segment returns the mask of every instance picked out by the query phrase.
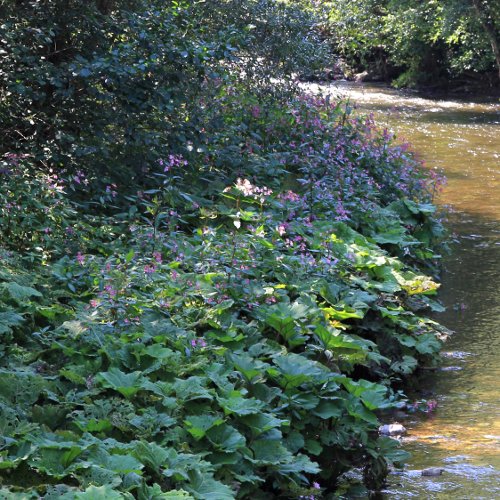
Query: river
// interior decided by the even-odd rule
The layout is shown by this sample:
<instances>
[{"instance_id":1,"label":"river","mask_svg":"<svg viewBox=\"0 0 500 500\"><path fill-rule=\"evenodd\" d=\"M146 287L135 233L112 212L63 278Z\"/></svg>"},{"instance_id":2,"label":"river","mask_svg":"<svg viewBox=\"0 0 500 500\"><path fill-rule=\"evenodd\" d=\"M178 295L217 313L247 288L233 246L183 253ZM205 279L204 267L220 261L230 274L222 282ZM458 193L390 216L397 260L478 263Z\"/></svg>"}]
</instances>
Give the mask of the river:
<instances>
[{"instance_id":1,"label":"river","mask_svg":"<svg viewBox=\"0 0 500 500\"><path fill-rule=\"evenodd\" d=\"M448 226L456 241L451 254L444 256L440 298L447 310L435 318L455 333L444 347L442 368L429 373L421 387L422 397L435 399L438 403L436 410L428 416L411 416L399 422L409 429L404 441L405 448L413 454L403 473L392 474L383 496L388 499L405 498L471 500L500 498L500 404L499 400L500 374L500 104L424 98L414 93L397 91L383 86L340 82L327 85L308 85L310 90L349 98L361 113L373 113L378 123L391 129L400 140L407 140L425 161L428 167L445 173L449 182L436 201L447 210ZM421 470L430 467L445 469L439 477L422 477Z\"/></svg>"}]
</instances>

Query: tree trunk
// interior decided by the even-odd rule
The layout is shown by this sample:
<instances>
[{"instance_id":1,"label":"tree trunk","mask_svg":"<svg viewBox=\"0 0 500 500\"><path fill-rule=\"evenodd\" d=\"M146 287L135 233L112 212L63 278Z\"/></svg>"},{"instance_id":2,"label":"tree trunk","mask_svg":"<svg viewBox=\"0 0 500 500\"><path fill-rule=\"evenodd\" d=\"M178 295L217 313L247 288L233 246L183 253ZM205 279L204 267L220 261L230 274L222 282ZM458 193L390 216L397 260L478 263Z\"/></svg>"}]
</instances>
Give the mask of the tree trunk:
<instances>
[{"instance_id":1,"label":"tree trunk","mask_svg":"<svg viewBox=\"0 0 500 500\"><path fill-rule=\"evenodd\" d=\"M500 81L500 46L499 42L497 38L497 33L494 22L487 17L481 6L480 0L472 0L473 5L483 28L485 32L489 39L495 58L498 70L498 76Z\"/></svg>"}]
</instances>

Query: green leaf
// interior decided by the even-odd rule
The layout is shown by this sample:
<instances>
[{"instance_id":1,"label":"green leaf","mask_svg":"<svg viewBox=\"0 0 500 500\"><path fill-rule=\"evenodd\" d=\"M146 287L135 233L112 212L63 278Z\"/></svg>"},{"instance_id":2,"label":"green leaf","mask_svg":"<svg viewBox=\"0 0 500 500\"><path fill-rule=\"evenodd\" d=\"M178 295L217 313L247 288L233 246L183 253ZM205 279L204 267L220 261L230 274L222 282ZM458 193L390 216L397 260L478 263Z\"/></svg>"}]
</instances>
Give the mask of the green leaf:
<instances>
[{"instance_id":1,"label":"green leaf","mask_svg":"<svg viewBox=\"0 0 500 500\"><path fill-rule=\"evenodd\" d=\"M241 416L259 413L263 409L265 405L262 401L252 398L244 398L242 394L238 391L231 391L228 398L217 397L219 403L227 415L233 413Z\"/></svg>"},{"instance_id":2,"label":"green leaf","mask_svg":"<svg viewBox=\"0 0 500 500\"><path fill-rule=\"evenodd\" d=\"M309 439L308 438L305 442L304 448L311 454L317 456L318 456L322 453L323 449L323 448L319 442L315 440Z\"/></svg>"},{"instance_id":3,"label":"green leaf","mask_svg":"<svg viewBox=\"0 0 500 500\"><path fill-rule=\"evenodd\" d=\"M117 491L112 487L108 485L103 486L91 486L87 488L84 492L76 493L75 494L74 498L80 500L122 500L125 498L134 498L128 494L124 495Z\"/></svg>"},{"instance_id":4,"label":"green leaf","mask_svg":"<svg viewBox=\"0 0 500 500\"><path fill-rule=\"evenodd\" d=\"M182 486L198 500L234 500L235 496L230 488L222 483L216 480L210 475L201 473L198 471L191 471L189 474L190 481Z\"/></svg>"},{"instance_id":5,"label":"green leaf","mask_svg":"<svg viewBox=\"0 0 500 500\"><path fill-rule=\"evenodd\" d=\"M265 439L261 439L253 442L250 446L254 454L253 460L262 464L278 464L283 461L287 461L291 459L292 455L279 441Z\"/></svg>"},{"instance_id":6,"label":"green leaf","mask_svg":"<svg viewBox=\"0 0 500 500\"><path fill-rule=\"evenodd\" d=\"M19 304L21 304L25 302L32 297L42 297L42 294L37 290L31 287L23 286L15 282L9 282L7 283L1 283L0 288L2 289L14 300Z\"/></svg>"},{"instance_id":7,"label":"green leaf","mask_svg":"<svg viewBox=\"0 0 500 500\"><path fill-rule=\"evenodd\" d=\"M130 263L134 257L135 255L135 253L133 249L131 249L125 256L125 261L126 263Z\"/></svg>"},{"instance_id":8,"label":"green leaf","mask_svg":"<svg viewBox=\"0 0 500 500\"><path fill-rule=\"evenodd\" d=\"M194 497L190 495L190 494L183 490L171 490L167 492L163 492L160 486L156 483L151 486L145 485L140 492L139 498L142 500L194 500Z\"/></svg>"},{"instance_id":9,"label":"green leaf","mask_svg":"<svg viewBox=\"0 0 500 500\"><path fill-rule=\"evenodd\" d=\"M280 384L288 389L290 388L297 387L306 382L313 381L326 380L329 375L329 371L323 366L300 355L292 353L287 354L289 355L275 357L274 361L279 370L280 378Z\"/></svg>"},{"instance_id":10,"label":"green leaf","mask_svg":"<svg viewBox=\"0 0 500 500\"><path fill-rule=\"evenodd\" d=\"M251 415L245 416L240 419L241 422L246 425L252 430L254 435L257 436L270 430L273 429L279 428L283 425L287 425L290 423L288 421L279 419L274 416L270 414L264 413L258 413Z\"/></svg>"},{"instance_id":11,"label":"green leaf","mask_svg":"<svg viewBox=\"0 0 500 500\"><path fill-rule=\"evenodd\" d=\"M277 467L277 471L282 474L298 474L301 479L305 482L307 477L303 474L318 474L321 470L318 464L314 462L312 462L308 456L302 454L298 454L291 460L281 464Z\"/></svg>"},{"instance_id":12,"label":"green leaf","mask_svg":"<svg viewBox=\"0 0 500 500\"><path fill-rule=\"evenodd\" d=\"M303 435L299 432L293 429L287 436L285 442L287 449L292 453L297 453L304 445L304 439Z\"/></svg>"},{"instance_id":13,"label":"green leaf","mask_svg":"<svg viewBox=\"0 0 500 500\"><path fill-rule=\"evenodd\" d=\"M411 454L403 449L401 444L398 440L388 437L384 436L380 436L376 441L376 445L378 449L378 453L382 454L386 460L393 464L397 467L401 467L411 456Z\"/></svg>"},{"instance_id":14,"label":"green leaf","mask_svg":"<svg viewBox=\"0 0 500 500\"><path fill-rule=\"evenodd\" d=\"M154 471L159 472L162 467L165 467L167 459L171 458L173 450L164 448L154 443L150 443L141 441L136 443L133 454L141 462L145 465L151 467Z\"/></svg>"},{"instance_id":15,"label":"green leaf","mask_svg":"<svg viewBox=\"0 0 500 500\"><path fill-rule=\"evenodd\" d=\"M416 359L412 356L404 355L401 360L393 363L390 368L395 372L405 374L405 375L413 373L417 367L418 363Z\"/></svg>"},{"instance_id":16,"label":"green leaf","mask_svg":"<svg viewBox=\"0 0 500 500\"><path fill-rule=\"evenodd\" d=\"M120 474L124 474L133 473L140 474L142 469L145 466L135 458L129 455L123 455L113 454L115 455L110 455L106 461L106 466L111 470Z\"/></svg>"},{"instance_id":17,"label":"green leaf","mask_svg":"<svg viewBox=\"0 0 500 500\"><path fill-rule=\"evenodd\" d=\"M200 416L194 415L196 416L189 416L184 420L187 430L194 438L198 440L204 437L207 431L213 427L218 426L224 423L223 419L217 416L206 415Z\"/></svg>"},{"instance_id":18,"label":"green leaf","mask_svg":"<svg viewBox=\"0 0 500 500\"><path fill-rule=\"evenodd\" d=\"M247 355L243 355L229 354L228 357L234 365L235 369L242 373L248 382L251 382L255 377L261 376L265 373L265 369L269 367L269 365Z\"/></svg>"},{"instance_id":19,"label":"green leaf","mask_svg":"<svg viewBox=\"0 0 500 500\"><path fill-rule=\"evenodd\" d=\"M241 448L245 447L246 443L245 437L233 427L225 424L212 428L207 432L207 436L217 450L229 453L236 451Z\"/></svg>"},{"instance_id":20,"label":"green leaf","mask_svg":"<svg viewBox=\"0 0 500 500\"><path fill-rule=\"evenodd\" d=\"M336 401L328 400L322 400L316 408L312 412L313 414L318 416L323 419L329 419L333 417L339 418L343 415L345 410L345 406L343 402L340 398L336 398Z\"/></svg>"},{"instance_id":21,"label":"green leaf","mask_svg":"<svg viewBox=\"0 0 500 500\"><path fill-rule=\"evenodd\" d=\"M132 373L125 373L113 366L108 372L102 372L98 374L96 378L100 381L103 386L117 391L127 398L130 398L136 394L141 388L141 384L144 379L141 375L141 372L137 371Z\"/></svg>"},{"instance_id":22,"label":"green leaf","mask_svg":"<svg viewBox=\"0 0 500 500\"><path fill-rule=\"evenodd\" d=\"M417 339L416 350L421 354L435 354L440 351L441 346L441 342L436 338L434 334L430 333L420 335L415 339Z\"/></svg>"},{"instance_id":23,"label":"green leaf","mask_svg":"<svg viewBox=\"0 0 500 500\"><path fill-rule=\"evenodd\" d=\"M9 311L0 312L0 334L12 333L12 328L20 325L24 322L24 318L19 314Z\"/></svg>"}]
</instances>

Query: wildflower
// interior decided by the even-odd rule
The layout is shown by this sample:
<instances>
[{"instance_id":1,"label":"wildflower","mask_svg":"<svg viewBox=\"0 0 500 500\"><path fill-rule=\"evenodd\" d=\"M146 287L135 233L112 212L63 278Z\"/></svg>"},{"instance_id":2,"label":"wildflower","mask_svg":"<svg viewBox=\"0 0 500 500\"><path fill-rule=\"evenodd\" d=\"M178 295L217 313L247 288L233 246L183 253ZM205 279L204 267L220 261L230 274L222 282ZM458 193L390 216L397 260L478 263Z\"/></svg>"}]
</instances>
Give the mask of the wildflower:
<instances>
[{"instance_id":1,"label":"wildflower","mask_svg":"<svg viewBox=\"0 0 500 500\"><path fill-rule=\"evenodd\" d=\"M106 185L106 193L111 195L114 199L116 197L118 193L117 192L115 189L117 188L116 184Z\"/></svg>"},{"instance_id":2,"label":"wildflower","mask_svg":"<svg viewBox=\"0 0 500 500\"><path fill-rule=\"evenodd\" d=\"M161 264L162 262L162 256L160 252L156 251L154 252L153 253L153 257L157 263Z\"/></svg>"},{"instance_id":3,"label":"wildflower","mask_svg":"<svg viewBox=\"0 0 500 500\"><path fill-rule=\"evenodd\" d=\"M188 162L186 161L182 155L178 155L170 154L167 161L162 159L158 160L161 167L163 167L163 172L169 172L173 168L187 166Z\"/></svg>"},{"instance_id":4,"label":"wildflower","mask_svg":"<svg viewBox=\"0 0 500 500\"><path fill-rule=\"evenodd\" d=\"M312 488L318 489L322 488L321 487L319 483L317 482L313 482L312 486L314 487Z\"/></svg>"},{"instance_id":5,"label":"wildflower","mask_svg":"<svg viewBox=\"0 0 500 500\"><path fill-rule=\"evenodd\" d=\"M429 400L428 402L427 400L427 412L431 412L435 410L437 406L437 401L433 400Z\"/></svg>"},{"instance_id":6,"label":"wildflower","mask_svg":"<svg viewBox=\"0 0 500 500\"><path fill-rule=\"evenodd\" d=\"M260 114L260 110L259 106L255 105L256 106L252 106L251 111L252 116L255 118L259 118Z\"/></svg>"},{"instance_id":7,"label":"wildflower","mask_svg":"<svg viewBox=\"0 0 500 500\"><path fill-rule=\"evenodd\" d=\"M76 258L77 262L81 265L83 266L85 262L85 256L80 252L78 252Z\"/></svg>"},{"instance_id":8,"label":"wildflower","mask_svg":"<svg viewBox=\"0 0 500 500\"><path fill-rule=\"evenodd\" d=\"M154 273L156 270L156 266L154 265L145 265L144 268L144 273L149 275Z\"/></svg>"},{"instance_id":9,"label":"wildflower","mask_svg":"<svg viewBox=\"0 0 500 500\"><path fill-rule=\"evenodd\" d=\"M112 299L114 297L117 295L117 290L116 290L111 286L113 285L107 284L109 285L105 285L104 289Z\"/></svg>"},{"instance_id":10,"label":"wildflower","mask_svg":"<svg viewBox=\"0 0 500 500\"><path fill-rule=\"evenodd\" d=\"M283 223L279 225L278 225L276 230L280 236L282 236L286 233L286 229L287 229L288 225L287 223Z\"/></svg>"}]
</instances>

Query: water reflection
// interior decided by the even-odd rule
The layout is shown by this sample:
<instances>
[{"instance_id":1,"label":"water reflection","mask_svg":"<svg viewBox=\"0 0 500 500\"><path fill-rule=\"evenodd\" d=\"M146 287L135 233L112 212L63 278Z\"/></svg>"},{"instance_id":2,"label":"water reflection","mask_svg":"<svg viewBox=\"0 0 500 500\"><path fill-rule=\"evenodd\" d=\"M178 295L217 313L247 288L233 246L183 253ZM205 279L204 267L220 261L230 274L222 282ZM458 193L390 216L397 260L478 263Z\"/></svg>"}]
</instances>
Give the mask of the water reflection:
<instances>
[{"instance_id":1,"label":"water reflection","mask_svg":"<svg viewBox=\"0 0 500 500\"><path fill-rule=\"evenodd\" d=\"M493 103L461 102L457 100L435 100L376 86L343 85L309 86L311 90L349 97L362 112L373 112L377 121L392 129L398 136L411 142L430 168L444 171L448 178L448 185L438 201L452 207L449 224L459 243L453 254L445 258L440 298L448 310L436 318L456 333L444 348L442 369L429 373L421 389L423 395L438 400L438 410L427 418L412 416L403 424L409 429L405 447L414 454L404 473L391 476L390 484L384 495L388 498L470 499L487 499L500 498L500 407L498 395L500 374L500 105ZM440 467L445 470L439 477L422 477L421 470L428 467Z\"/></svg>"}]
</instances>

